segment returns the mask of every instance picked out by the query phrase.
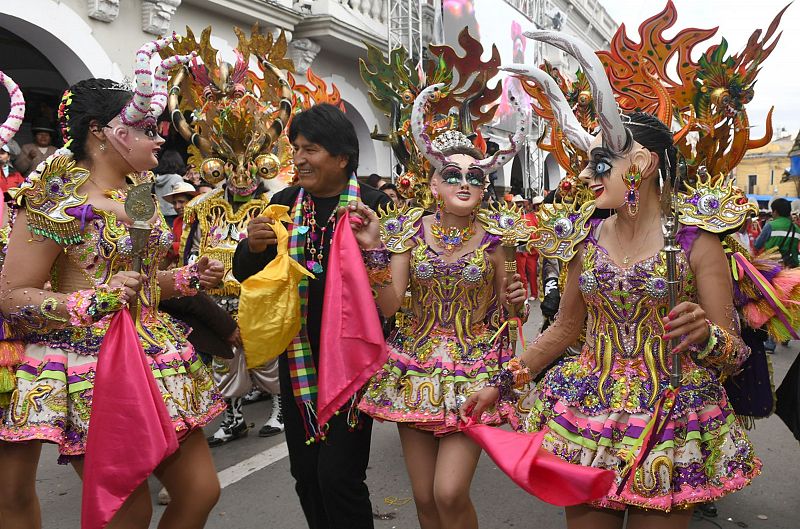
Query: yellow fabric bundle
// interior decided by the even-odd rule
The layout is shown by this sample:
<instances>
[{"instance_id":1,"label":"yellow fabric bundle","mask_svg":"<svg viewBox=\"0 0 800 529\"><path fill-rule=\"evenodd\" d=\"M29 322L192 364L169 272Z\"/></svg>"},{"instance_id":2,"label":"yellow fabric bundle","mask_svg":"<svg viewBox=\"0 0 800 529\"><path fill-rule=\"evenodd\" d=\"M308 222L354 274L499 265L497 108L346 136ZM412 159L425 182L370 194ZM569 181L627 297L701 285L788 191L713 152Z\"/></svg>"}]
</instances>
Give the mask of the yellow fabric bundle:
<instances>
[{"instance_id":1,"label":"yellow fabric bundle","mask_svg":"<svg viewBox=\"0 0 800 529\"><path fill-rule=\"evenodd\" d=\"M259 367L282 354L299 331L301 325L300 302L298 287L303 274L314 279L314 275L288 254L288 232L282 222L292 222L288 215L289 207L281 205L269 205L262 215L274 220L272 227L277 239L277 256L260 272L248 278L242 283L239 305L239 324L248 368Z\"/></svg>"}]
</instances>

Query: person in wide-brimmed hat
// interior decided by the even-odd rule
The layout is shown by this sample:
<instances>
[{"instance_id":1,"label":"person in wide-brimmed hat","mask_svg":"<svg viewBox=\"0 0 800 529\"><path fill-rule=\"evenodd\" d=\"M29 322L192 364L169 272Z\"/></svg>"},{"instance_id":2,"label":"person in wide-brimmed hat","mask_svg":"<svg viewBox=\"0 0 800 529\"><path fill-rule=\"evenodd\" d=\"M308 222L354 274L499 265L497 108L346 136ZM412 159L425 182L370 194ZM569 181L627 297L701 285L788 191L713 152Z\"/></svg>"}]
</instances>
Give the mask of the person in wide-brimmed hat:
<instances>
[{"instance_id":1,"label":"person in wide-brimmed hat","mask_svg":"<svg viewBox=\"0 0 800 529\"><path fill-rule=\"evenodd\" d=\"M47 120L38 120L33 122L31 129L34 135L34 143L25 144L22 148L20 153L15 160L15 166L25 177L42 162L55 152L57 148L52 145L53 137L56 131Z\"/></svg>"},{"instance_id":2,"label":"person in wide-brimmed hat","mask_svg":"<svg viewBox=\"0 0 800 529\"><path fill-rule=\"evenodd\" d=\"M172 226L174 238L173 247L174 254L180 258L180 245L183 229L183 212L185 205L195 197L198 193L193 185L185 181L181 181L174 184L171 191L163 196L163 199L172 205L177 215L174 219Z\"/></svg>"}]
</instances>

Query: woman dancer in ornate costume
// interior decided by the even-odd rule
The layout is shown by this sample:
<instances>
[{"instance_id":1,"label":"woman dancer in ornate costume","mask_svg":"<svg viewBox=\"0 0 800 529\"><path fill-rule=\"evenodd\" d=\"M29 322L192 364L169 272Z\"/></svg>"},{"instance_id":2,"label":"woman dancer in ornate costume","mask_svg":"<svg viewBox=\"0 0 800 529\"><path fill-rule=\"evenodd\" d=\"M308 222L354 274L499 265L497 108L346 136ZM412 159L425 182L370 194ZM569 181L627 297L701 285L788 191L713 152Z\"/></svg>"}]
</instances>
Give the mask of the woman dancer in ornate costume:
<instances>
[{"instance_id":1,"label":"woman dancer in ornate costume","mask_svg":"<svg viewBox=\"0 0 800 529\"><path fill-rule=\"evenodd\" d=\"M733 303L730 270L719 238L705 231L684 225L678 233L677 276L680 282L678 305L669 307L666 257L663 245L660 202L662 190L669 190L676 177L676 151L670 129L654 116L643 112L619 115L600 61L587 46L575 38L538 30L528 35L574 54L590 81L601 133L593 138L577 123L555 82L540 70L532 73L552 104L561 126L571 142L589 155L589 164L579 177L595 192L595 208L615 208L616 214L605 220L590 221L591 207L555 226L551 233L539 232L534 238L557 240L565 248L572 244L566 285L556 321L522 354L522 361L536 374L586 333L581 355L564 360L548 372L529 400L533 406L527 421L528 431L549 430L541 446L572 463L610 469L617 473L617 482L605 497L592 504L566 508L568 528L621 528L628 510L627 528L687 528L694 504L710 501L744 487L759 473L761 464L728 402L719 378L736 371L750 352L741 339ZM463 409L479 414L499 397L497 388L488 388L469 398ZM670 384L671 352L681 353L682 377L673 405ZM729 207L703 199L699 207ZM674 352L667 346L672 337L680 339Z\"/></svg>"},{"instance_id":2,"label":"woman dancer in ornate costume","mask_svg":"<svg viewBox=\"0 0 800 529\"><path fill-rule=\"evenodd\" d=\"M369 382L359 408L375 418L397 422L421 528L477 528L477 516L468 494L481 449L458 430L458 406L464 398L496 380L495 375L508 365L511 355L504 343L492 341L497 329L497 319L491 320L499 305L521 305L526 296L518 277L507 287L499 236L490 234L487 217L480 213L481 202L488 180L487 175L514 156L527 129L527 120L517 129L510 146L487 160L462 132L450 129L431 141L425 131L424 112L429 99L437 97L442 84L428 86L415 100L411 121L415 142L434 169L430 184L436 204L435 214L423 217L423 208L391 209L380 218L364 205L354 206L354 227L382 313L388 317L398 310L410 282L411 296L410 316L401 323L389 341L389 360ZM512 403L504 402L486 411L482 420L495 425L518 422Z\"/></svg>"},{"instance_id":3,"label":"woman dancer in ornate costume","mask_svg":"<svg viewBox=\"0 0 800 529\"><path fill-rule=\"evenodd\" d=\"M57 443L62 458L69 458L80 475L86 443L97 354L112 315L134 299L138 300L138 334L181 444L179 450L154 471L173 498L158 527L202 527L218 498L220 484L201 428L224 410L224 403L214 391L212 378L193 351L182 325L157 309L159 299L196 293L198 288L215 286L222 278L221 263L205 260L193 266L160 272L156 266L172 244L171 232L159 212L151 221L152 231L144 254L142 274L130 271L132 242L123 203L128 187L126 175L154 168L163 139L157 135L156 120L166 105L166 70L191 57L175 56L161 62L154 77L148 66L151 57L169 38L145 45L137 54L137 85L134 93L110 80L92 78L73 85L64 95L59 113L68 148L41 165L14 194L20 208L11 234L0 286L0 305L15 338L25 343L25 356L16 373L18 387L0 429L0 484L0 505L4 528L39 527L42 522L35 490L36 469L43 441ZM107 527L147 528L153 513L146 481L133 492Z\"/></svg>"}]
</instances>

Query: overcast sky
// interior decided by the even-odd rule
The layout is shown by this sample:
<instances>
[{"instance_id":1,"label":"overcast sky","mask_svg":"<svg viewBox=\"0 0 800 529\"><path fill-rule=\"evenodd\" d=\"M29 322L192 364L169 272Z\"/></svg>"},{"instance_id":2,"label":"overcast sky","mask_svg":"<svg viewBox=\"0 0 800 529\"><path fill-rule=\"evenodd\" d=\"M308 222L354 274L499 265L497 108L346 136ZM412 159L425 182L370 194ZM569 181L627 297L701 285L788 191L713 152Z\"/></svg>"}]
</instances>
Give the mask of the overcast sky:
<instances>
[{"instance_id":1,"label":"overcast sky","mask_svg":"<svg viewBox=\"0 0 800 529\"><path fill-rule=\"evenodd\" d=\"M784 127L794 137L800 129L800 2L795 2L784 14L778 30L783 32L777 47L765 62L755 87L755 98L747 106L753 137L763 136L766 115L770 107L774 105L773 124L776 130ZM789 0L673 0L678 12L677 22L667 33L667 37L673 37L679 30L689 27L705 29L719 27L717 34L706 42L718 44L723 35L729 43L728 54L736 53L742 50L752 32L757 29L766 29L776 14L787 4ZM638 27L641 22L660 11L667 2L659 1L622 0L599 0L617 23L625 23L628 36L638 42ZM697 48L705 50L708 45L702 42Z\"/></svg>"}]
</instances>

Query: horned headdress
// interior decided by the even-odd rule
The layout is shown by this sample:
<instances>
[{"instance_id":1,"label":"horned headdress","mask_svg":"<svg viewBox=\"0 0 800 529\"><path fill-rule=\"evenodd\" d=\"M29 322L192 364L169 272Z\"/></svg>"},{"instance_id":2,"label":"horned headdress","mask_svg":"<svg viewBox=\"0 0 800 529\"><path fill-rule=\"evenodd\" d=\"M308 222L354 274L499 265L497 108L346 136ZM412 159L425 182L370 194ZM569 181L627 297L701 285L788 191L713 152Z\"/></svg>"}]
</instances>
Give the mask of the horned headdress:
<instances>
[{"instance_id":1,"label":"horned headdress","mask_svg":"<svg viewBox=\"0 0 800 529\"><path fill-rule=\"evenodd\" d=\"M120 113L120 119L126 126L141 127L146 124L155 125L157 119L165 109L167 101L167 94L166 90L169 70L180 64L184 64L193 59L196 53L191 53L183 55L166 55L158 65L154 74L150 67L152 56L178 40L178 36L174 34L145 44L138 50L136 55L135 84L133 97Z\"/></svg>"},{"instance_id":2,"label":"horned headdress","mask_svg":"<svg viewBox=\"0 0 800 529\"><path fill-rule=\"evenodd\" d=\"M236 27L239 42L235 50L236 62L232 65L222 60L210 43L210 27L205 29L198 43L191 29L187 28L187 36L173 48L180 53L194 52L198 55L188 69L184 69L173 76L168 98L168 103L173 125L190 144L190 162L199 168L204 179L214 185L226 179L229 191L240 196L246 196L254 192L261 178L274 178L282 162L273 152L291 116L294 102L293 92L282 70L293 70L292 62L285 57L287 46L283 33L275 40L271 34L261 35L256 25L249 39ZM251 57L256 59L260 74L250 69L249 62ZM187 121L185 114L191 115L191 119ZM171 51L163 50L162 55Z\"/></svg>"},{"instance_id":3,"label":"horned headdress","mask_svg":"<svg viewBox=\"0 0 800 529\"><path fill-rule=\"evenodd\" d=\"M10 97L10 109L9 114L6 120L0 127L0 147L6 145L14 136L18 132L24 117L25 111L25 102L23 94L18 85L14 82L12 78L0 71L0 80L8 92Z\"/></svg>"}]
</instances>

